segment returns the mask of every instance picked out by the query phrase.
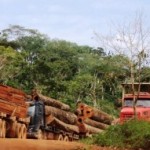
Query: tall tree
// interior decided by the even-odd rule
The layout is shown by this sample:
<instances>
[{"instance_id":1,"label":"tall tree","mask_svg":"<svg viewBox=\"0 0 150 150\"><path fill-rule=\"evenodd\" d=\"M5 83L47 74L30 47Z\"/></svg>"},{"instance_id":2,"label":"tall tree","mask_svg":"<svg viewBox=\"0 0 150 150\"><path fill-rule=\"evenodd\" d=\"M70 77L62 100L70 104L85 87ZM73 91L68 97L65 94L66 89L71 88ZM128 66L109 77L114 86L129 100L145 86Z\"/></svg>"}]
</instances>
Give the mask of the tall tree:
<instances>
[{"instance_id":1,"label":"tall tree","mask_svg":"<svg viewBox=\"0 0 150 150\"><path fill-rule=\"evenodd\" d=\"M135 82L139 82L138 94L140 90L141 76L143 66L145 66L147 61L149 57L148 56L150 48L150 33L149 28L147 28L143 22L143 17L140 13L136 15L135 19L134 19L130 22L121 26L121 24L112 34L111 32L109 36L101 36L97 34L96 35L97 37L104 46L108 48L107 49L111 50L116 53L119 54L127 56L129 58L127 63L125 64L130 70L130 80L129 80L132 84L132 92L134 96L134 100L133 98L134 104L134 111L136 115L136 104L138 97L139 96L135 97L135 91L134 84Z\"/></svg>"},{"instance_id":2,"label":"tall tree","mask_svg":"<svg viewBox=\"0 0 150 150\"><path fill-rule=\"evenodd\" d=\"M19 73L21 69L21 63L23 59L21 54L17 52L13 49L10 47L4 48L6 47L0 46L0 77L1 83L5 83L5 84L9 82L7 81L14 79Z\"/></svg>"}]
</instances>

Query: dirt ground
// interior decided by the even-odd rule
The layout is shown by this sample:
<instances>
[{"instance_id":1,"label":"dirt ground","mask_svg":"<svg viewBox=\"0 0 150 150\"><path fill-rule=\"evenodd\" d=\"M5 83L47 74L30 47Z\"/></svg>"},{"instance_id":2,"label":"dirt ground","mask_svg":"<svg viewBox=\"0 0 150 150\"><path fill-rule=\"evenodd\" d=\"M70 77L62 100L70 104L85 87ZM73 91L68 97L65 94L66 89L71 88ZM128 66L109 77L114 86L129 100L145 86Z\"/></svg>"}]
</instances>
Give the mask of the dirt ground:
<instances>
[{"instance_id":1,"label":"dirt ground","mask_svg":"<svg viewBox=\"0 0 150 150\"><path fill-rule=\"evenodd\" d=\"M0 139L0 150L113 150L109 148L105 148L94 146L84 145L80 143L76 142L67 142L61 141L45 140L34 140L29 139L25 140L17 139Z\"/></svg>"}]
</instances>

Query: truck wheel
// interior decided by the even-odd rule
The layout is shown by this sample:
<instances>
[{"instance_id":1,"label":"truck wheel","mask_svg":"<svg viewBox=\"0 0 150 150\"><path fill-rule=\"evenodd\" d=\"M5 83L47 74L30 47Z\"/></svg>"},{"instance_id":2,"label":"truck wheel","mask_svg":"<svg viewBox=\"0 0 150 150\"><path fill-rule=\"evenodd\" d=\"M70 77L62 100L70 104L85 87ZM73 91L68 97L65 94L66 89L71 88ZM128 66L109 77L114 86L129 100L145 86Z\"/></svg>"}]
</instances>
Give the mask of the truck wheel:
<instances>
[{"instance_id":1,"label":"truck wheel","mask_svg":"<svg viewBox=\"0 0 150 150\"><path fill-rule=\"evenodd\" d=\"M12 122L8 124L8 129L6 135L7 137L11 138L15 138L16 136L17 122L15 121L16 122Z\"/></svg>"},{"instance_id":2,"label":"truck wheel","mask_svg":"<svg viewBox=\"0 0 150 150\"><path fill-rule=\"evenodd\" d=\"M63 141L63 135L61 134L56 134L55 136L55 140Z\"/></svg>"},{"instance_id":3,"label":"truck wheel","mask_svg":"<svg viewBox=\"0 0 150 150\"><path fill-rule=\"evenodd\" d=\"M69 141L69 137L67 136L65 136L64 139L64 141L67 141L65 142Z\"/></svg>"},{"instance_id":4,"label":"truck wheel","mask_svg":"<svg viewBox=\"0 0 150 150\"><path fill-rule=\"evenodd\" d=\"M40 128L37 134L37 139L41 140L42 138L43 140L43 134L41 129Z\"/></svg>"},{"instance_id":5,"label":"truck wheel","mask_svg":"<svg viewBox=\"0 0 150 150\"><path fill-rule=\"evenodd\" d=\"M46 140L47 140L47 132L45 131L43 131L43 139Z\"/></svg>"},{"instance_id":6,"label":"truck wheel","mask_svg":"<svg viewBox=\"0 0 150 150\"><path fill-rule=\"evenodd\" d=\"M21 137L22 139L26 139L27 132L27 128L26 128L25 124L21 124Z\"/></svg>"},{"instance_id":7,"label":"truck wheel","mask_svg":"<svg viewBox=\"0 0 150 150\"><path fill-rule=\"evenodd\" d=\"M6 136L6 121L4 119L2 122L2 138L5 138Z\"/></svg>"},{"instance_id":8,"label":"truck wheel","mask_svg":"<svg viewBox=\"0 0 150 150\"><path fill-rule=\"evenodd\" d=\"M0 138L2 138L2 120L0 118Z\"/></svg>"},{"instance_id":9,"label":"truck wheel","mask_svg":"<svg viewBox=\"0 0 150 150\"><path fill-rule=\"evenodd\" d=\"M17 123L16 128L16 136L17 138L21 138L22 137L21 128L21 124L19 123Z\"/></svg>"}]
</instances>

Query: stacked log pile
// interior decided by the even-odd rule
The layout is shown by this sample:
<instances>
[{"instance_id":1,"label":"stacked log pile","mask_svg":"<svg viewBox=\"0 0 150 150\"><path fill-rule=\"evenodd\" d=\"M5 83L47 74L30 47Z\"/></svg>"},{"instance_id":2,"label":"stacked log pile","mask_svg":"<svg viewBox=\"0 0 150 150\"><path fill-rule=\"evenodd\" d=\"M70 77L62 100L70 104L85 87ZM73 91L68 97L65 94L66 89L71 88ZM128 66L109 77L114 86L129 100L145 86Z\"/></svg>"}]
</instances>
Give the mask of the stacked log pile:
<instances>
[{"instance_id":1,"label":"stacked log pile","mask_svg":"<svg viewBox=\"0 0 150 150\"><path fill-rule=\"evenodd\" d=\"M79 129L78 126L74 125L68 124L60 120L53 116L48 116L46 120L46 124L49 125L59 127L59 129L61 129L65 131L70 132L79 133Z\"/></svg>"},{"instance_id":2,"label":"stacked log pile","mask_svg":"<svg viewBox=\"0 0 150 150\"><path fill-rule=\"evenodd\" d=\"M77 116L73 113L70 110L70 106L61 102L61 101L45 96L39 93L34 91L32 94L33 100L34 98L34 97L38 96L40 100L44 102L45 106L45 110L46 124L52 126L56 127L67 132L75 133L79 133L79 129L77 125Z\"/></svg>"},{"instance_id":3,"label":"stacked log pile","mask_svg":"<svg viewBox=\"0 0 150 150\"><path fill-rule=\"evenodd\" d=\"M80 102L77 106L76 113L70 112L70 108L69 105L67 105L59 101L49 97L43 95L39 93L34 91L32 94L32 97L38 96L40 100L44 102L45 106L45 110L46 124L49 125L58 127L58 128L68 132L77 133L86 135L87 134L91 134L100 133L104 130L111 124L112 120L113 120L111 116L106 113L102 111L91 107L85 104L81 103Z\"/></svg>"},{"instance_id":4,"label":"stacked log pile","mask_svg":"<svg viewBox=\"0 0 150 150\"><path fill-rule=\"evenodd\" d=\"M87 105L83 103L78 103L77 106L76 112L77 116L77 120L79 128L79 131L84 134L88 133L90 134L99 133L106 129L110 124L111 126L112 120L113 122L113 117L102 111Z\"/></svg>"},{"instance_id":5,"label":"stacked log pile","mask_svg":"<svg viewBox=\"0 0 150 150\"><path fill-rule=\"evenodd\" d=\"M62 121L63 121L68 124L75 125L77 121L77 117L74 113L67 111L62 110L51 106L45 106L45 115L51 115Z\"/></svg>"},{"instance_id":6,"label":"stacked log pile","mask_svg":"<svg viewBox=\"0 0 150 150\"><path fill-rule=\"evenodd\" d=\"M58 108L62 110L69 111L70 110L70 106L59 101L49 97L47 97L41 94L36 92L37 93L33 93L33 95L37 95L40 99L41 100L46 104L44 105L46 105Z\"/></svg>"},{"instance_id":7,"label":"stacked log pile","mask_svg":"<svg viewBox=\"0 0 150 150\"><path fill-rule=\"evenodd\" d=\"M2 85L0 85L0 112L2 112L12 116L15 116L23 118L26 117L27 111L27 106L25 102L26 96L26 94L22 91L18 89L13 88L8 86Z\"/></svg>"}]
</instances>

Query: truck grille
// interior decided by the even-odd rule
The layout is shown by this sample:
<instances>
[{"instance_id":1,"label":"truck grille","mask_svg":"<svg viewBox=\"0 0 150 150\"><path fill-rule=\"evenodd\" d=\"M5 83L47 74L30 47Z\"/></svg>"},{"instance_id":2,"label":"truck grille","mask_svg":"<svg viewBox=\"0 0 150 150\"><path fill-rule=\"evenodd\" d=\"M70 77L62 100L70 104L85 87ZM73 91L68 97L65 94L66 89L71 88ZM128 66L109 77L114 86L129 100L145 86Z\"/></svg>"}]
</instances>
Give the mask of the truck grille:
<instances>
[{"instance_id":1,"label":"truck grille","mask_svg":"<svg viewBox=\"0 0 150 150\"><path fill-rule=\"evenodd\" d=\"M131 119L135 116L132 114L123 114L123 118L126 120Z\"/></svg>"},{"instance_id":2,"label":"truck grille","mask_svg":"<svg viewBox=\"0 0 150 150\"><path fill-rule=\"evenodd\" d=\"M121 122L128 121L134 118L134 115L132 114L122 114L121 117Z\"/></svg>"}]
</instances>

